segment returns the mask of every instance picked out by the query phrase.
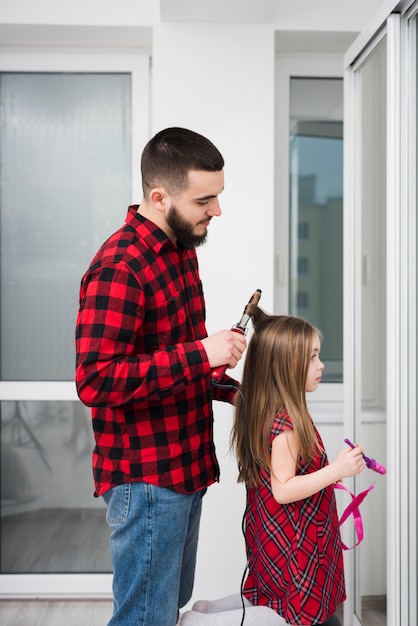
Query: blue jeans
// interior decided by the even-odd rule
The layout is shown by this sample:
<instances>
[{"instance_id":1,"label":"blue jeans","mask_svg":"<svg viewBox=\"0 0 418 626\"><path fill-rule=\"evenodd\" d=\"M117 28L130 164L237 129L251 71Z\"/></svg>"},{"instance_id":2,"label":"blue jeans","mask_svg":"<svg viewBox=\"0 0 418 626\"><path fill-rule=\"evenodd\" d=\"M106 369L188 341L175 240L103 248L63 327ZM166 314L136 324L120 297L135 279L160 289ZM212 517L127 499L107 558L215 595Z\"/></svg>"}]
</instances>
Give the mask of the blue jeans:
<instances>
[{"instance_id":1,"label":"blue jeans","mask_svg":"<svg viewBox=\"0 0 418 626\"><path fill-rule=\"evenodd\" d=\"M206 488L194 494L183 494L145 483L131 483L114 487L103 495L107 508L107 522L113 529L109 539L113 570L114 613L107 626L175 626L180 608L190 600L193 589L197 546L203 495Z\"/></svg>"}]
</instances>

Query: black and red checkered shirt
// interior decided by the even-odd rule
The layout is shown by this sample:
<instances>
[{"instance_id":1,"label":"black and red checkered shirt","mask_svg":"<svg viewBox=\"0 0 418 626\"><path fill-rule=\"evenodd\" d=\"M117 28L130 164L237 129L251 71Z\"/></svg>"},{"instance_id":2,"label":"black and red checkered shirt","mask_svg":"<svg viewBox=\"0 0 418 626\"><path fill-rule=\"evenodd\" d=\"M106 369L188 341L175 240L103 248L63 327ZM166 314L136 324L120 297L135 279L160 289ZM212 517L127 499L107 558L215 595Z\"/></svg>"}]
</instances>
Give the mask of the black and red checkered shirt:
<instances>
[{"instance_id":1,"label":"black and red checkered shirt","mask_svg":"<svg viewBox=\"0 0 418 626\"><path fill-rule=\"evenodd\" d=\"M93 454L93 470L96 496L119 484L129 482L145 482L187 493L198 491L219 479L219 470L213 442L212 398L232 402L235 391L212 388L210 381L210 368L206 353L200 340L207 336L205 324L205 304L195 251L175 246L165 233L137 212L138 206L133 204L129 209L125 225L109 238L99 250L81 282L79 311L76 329L76 383L79 396L83 403L91 407L96 444Z\"/></svg>"}]
</instances>

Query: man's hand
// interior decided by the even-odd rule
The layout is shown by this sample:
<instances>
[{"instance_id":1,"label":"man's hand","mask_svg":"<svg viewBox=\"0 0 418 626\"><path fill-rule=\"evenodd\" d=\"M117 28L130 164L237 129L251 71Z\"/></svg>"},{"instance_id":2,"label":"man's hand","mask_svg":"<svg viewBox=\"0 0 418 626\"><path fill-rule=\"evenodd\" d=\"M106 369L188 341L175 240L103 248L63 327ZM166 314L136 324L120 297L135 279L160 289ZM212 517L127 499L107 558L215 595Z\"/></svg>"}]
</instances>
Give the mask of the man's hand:
<instances>
[{"instance_id":1,"label":"man's hand","mask_svg":"<svg viewBox=\"0 0 418 626\"><path fill-rule=\"evenodd\" d=\"M202 340L201 341L207 354L211 368L215 368L224 365L230 368L234 368L242 357L244 351L247 343L244 335L240 333L229 330L222 330Z\"/></svg>"}]
</instances>

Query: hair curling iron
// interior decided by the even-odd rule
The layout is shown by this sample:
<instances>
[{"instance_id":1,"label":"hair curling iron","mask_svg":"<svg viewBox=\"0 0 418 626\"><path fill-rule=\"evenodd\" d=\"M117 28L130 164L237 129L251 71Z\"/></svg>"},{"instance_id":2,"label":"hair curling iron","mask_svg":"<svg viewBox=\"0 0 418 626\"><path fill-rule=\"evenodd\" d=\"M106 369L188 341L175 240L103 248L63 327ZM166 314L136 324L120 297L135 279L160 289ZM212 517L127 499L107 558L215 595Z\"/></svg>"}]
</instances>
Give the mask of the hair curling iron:
<instances>
[{"instance_id":1,"label":"hair curling iron","mask_svg":"<svg viewBox=\"0 0 418 626\"><path fill-rule=\"evenodd\" d=\"M244 309L243 315L237 324L233 326L231 330L238 333L245 335L250 317L247 313L248 306L251 304L257 305L260 299L262 291L258 288L253 294ZM212 370L211 374L211 378L212 382L218 382L223 376L228 366L224 365L216 368Z\"/></svg>"},{"instance_id":2,"label":"hair curling iron","mask_svg":"<svg viewBox=\"0 0 418 626\"><path fill-rule=\"evenodd\" d=\"M363 458L365 463L368 468L378 473L382 474L386 474L386 468L380 464L374 459L370 458L363 454ZM352 448L354 449L356 446L353 445L347 438L343 441Z\"/></svg>"}]
</instances>

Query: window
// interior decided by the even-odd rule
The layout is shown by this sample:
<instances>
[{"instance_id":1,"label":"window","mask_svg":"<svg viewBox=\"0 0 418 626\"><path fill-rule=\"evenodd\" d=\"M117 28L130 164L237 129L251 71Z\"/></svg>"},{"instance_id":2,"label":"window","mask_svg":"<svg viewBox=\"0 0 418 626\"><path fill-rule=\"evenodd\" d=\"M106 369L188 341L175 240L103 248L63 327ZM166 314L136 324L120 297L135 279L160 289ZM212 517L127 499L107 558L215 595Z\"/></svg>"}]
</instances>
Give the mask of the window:
<instances>
[{"instance_id":1,"label":"window","mask_svg":"<svg viewBox=\"0 0 418 626\"><path fill-rule=\"evenodd\" d=\"M1 279L1 380L6 381L47 381L74 380L74 324L77 311L80 279L97 247L123 220L130 196L131 180L131 78L129 74L57 73L10 73L0 73L1 113L1 189L0 193L1 241L0 275ZM91 474L90 459L93 441L88 410L78 402L28 402L17 399L0 403L2 458L7 460L2 473L1 573L31 573L112 571L106 552L98 546L107 544L108 530L99 500L92 499L92 488L84 478ZM97 553L88 550L84 542L90 533L91 545L97 545ZM72 550L65 548L70 541Z\"/></svg>"},{"instance_id":2,"label":"window","mask_svg":"<svg viewBox=\"0 0 418 626\"><path fill-rule=\"evenodd\" d=\"M141 197L138 168L139 148L148 138L148 55L64 54L31 55L29 60L22 54L0 57L0 96L1 242L0 275L1 280L0 321L1 361L0 396L2 471L1 494L1 570L3 586L10 593L73 592L95 590L98 573L102 591L109 584L111 567L107 546L109 533L101 499L93 498L93 483L89 481L93 440L89 410L78 401L74 383L74 337L80 279L101 242L124 222L128 205ZM53 587L47 577L36 575L54 573Z\"/></svg>"},{"instance_id":3,"label":"window","mask_svg":"<svg viewBox=\"0 0 418 626\"><path fill-rule=\"evenodd\" d=\"M342 78L304 78L292 77L290 83L290 127L289 150L290 178L289 216L290 230L290 250L289 313L303 317L320 329L324 336L321 355L325 364L324 382L342 382L343 344L343 308L342 304L343 242L342 222L343 218L343 91Z\"/></svg>"},{"instance_id":4,"label":"window","mask_svg":"<svg viewBox=\"0 0 418 626\"><path fill-rule=\"evenodd\" d=\"M298 276L308 276L309 274L309 258L299 256L297 261L298 271Z\"/></svg>"}]
</instances>

